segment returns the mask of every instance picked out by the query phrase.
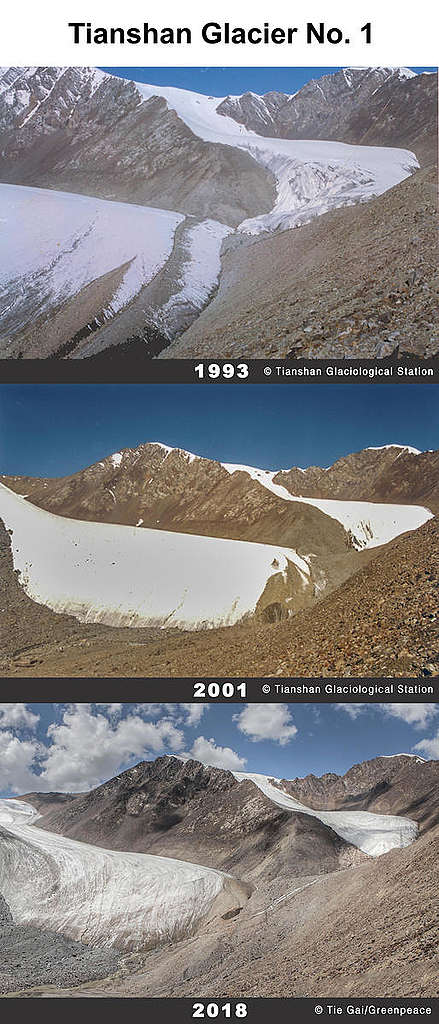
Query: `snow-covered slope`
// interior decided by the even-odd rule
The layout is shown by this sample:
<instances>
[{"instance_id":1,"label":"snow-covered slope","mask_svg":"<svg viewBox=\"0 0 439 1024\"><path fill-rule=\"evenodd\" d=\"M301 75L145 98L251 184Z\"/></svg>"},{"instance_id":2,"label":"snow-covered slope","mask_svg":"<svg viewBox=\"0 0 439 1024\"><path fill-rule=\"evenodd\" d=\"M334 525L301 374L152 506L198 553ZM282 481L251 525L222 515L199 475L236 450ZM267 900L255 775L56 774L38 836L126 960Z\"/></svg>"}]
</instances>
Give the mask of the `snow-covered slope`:
<instances>
[{"instance_id":1,"label":"snow-covered slope","mask_svg":"<svg viewBox=\"0 0 439 1024\"><path fill-rule=\"evenodd\" d=\"M15 285L15 295L8 308L1 309L2 321L17 326L29 319L29 305L35 296L37 315L71 298L92 282L110 272L121 268L121 279L115 289L108 315L118 312L164 265L172 250L175 228L185 219L181 214L132 204L107 201L63 192L1 184L0 189L0 298Z\"/></svg>"},{"instance_id":2,"label":"snow-covered slope","mask_svg":"<svg viewBox=\"0 0 439 1024\"><path fill-rule=\"evenodd\" d=\"M223 467L231 474L238 472L245 472L278 497L286 501L300 502L314 506L327 515L341 523L346 530L351 534L353 543L357 549L372 548L388 542L406 531L417 529L434 516L429 509L414 505L401 505L360 501L346 501L337 499L313 498L293 495L282 485L273 482L279 471L268 471L242 465L223 463Z\"/></svg>"},{"instance_id":3,"label":"snow-covered slope","mask_svg":"<svg viewBox=\"0 0 439 1024\"><path fill-rule=\"evenodd\" d=\"M20 573L20 583L32 599L58 612L66 612L85 622L100 622L112 625L175 627L189 629L208 628L233 624L253 614L270 578L281 574L287 594L306 588L310 580L309 564L292 549L264 544L69 519L42 510L0 484L0 516L11 531L14 566Z\"/></svg>"},{"instance_id":4,"label":"snow-covered slope","mask_svg":"<svg viewBox=\"0 0 439 1024\"><path fill-rule=\"evenodd\" d=\"M245 150L275 176L277 193L276 203L270 213L243 221L237 230L252 234L297 226L336 207L365 201L384 192L404 179L419 166L416 157L408 150L350 145L336 142L308 141L295 141L261 137L230 118L217 113L217 109L224 99L204 96L187 90L136 83L136 87L145 100L160 95L195 134L204 141L237 147Z\"/></svg>"},{"instance_id":5,"label":"snow-covered slope","mask_svg":"<svg viewBox=\"0 0 439 1024\"><path fill-rule=\"evenodd\" d=\"M270 778L261 774L241 772L232 772L238 781L249 780L255 783L262 792L277 805L288 810L302 812L318 819L324 824L332 829L342 838L372 857L377 857L392 849L407 846L416 839L418 827L416 822L407 818L391 815L383 815L360 811L316 811L301 804L283 790L273 783L277 782L280 786L280 780Z\"/></svg>"},{"instance_id":6,"label":"snow-covered slope","mask_svg":"<svg viewBox=\"0 0 439 1024\"><path fill-rule=\"evenodd\" d=\"M218 871L187 862L144 854L118 852L100 848L32 827L39 815L31 805L17 800L0 800L0 826L6 830L0 838L0 891L8 904L15 922L28 924L59 932L85 943L134 950L177 937L191 930L209 913L216 898L229 883L229 877Z\"/></svg>"}]
</instances>

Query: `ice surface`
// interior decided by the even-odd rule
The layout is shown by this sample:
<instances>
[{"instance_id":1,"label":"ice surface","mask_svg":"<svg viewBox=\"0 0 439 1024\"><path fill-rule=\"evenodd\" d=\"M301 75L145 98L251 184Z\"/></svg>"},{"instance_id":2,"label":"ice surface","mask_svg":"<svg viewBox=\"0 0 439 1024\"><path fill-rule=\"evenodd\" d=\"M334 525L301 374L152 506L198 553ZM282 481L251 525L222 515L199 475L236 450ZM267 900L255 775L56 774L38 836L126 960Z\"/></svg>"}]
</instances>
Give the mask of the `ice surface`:
<instances>
[{"instance_id":1,"label":"ice surface","mask_svg":"<svg viewBox=\"0 0 439 1024\"><path fill-rule=\"evenodd\" d=\"M357 549L372 548L388 542L404 532L418 528L434 516L429 509L414 505L402 505L356 501L346 501L335 499L322 499L291 495L287 489L281 485L274 483L273 479L280 471L268 471L242 465L223 463L223 467L230 473L244 471L278 497L284 500L308 504L317 508L325 514L341 523L345 529L351 533L354 545Z\"/></svg>"},{"instance_id":2,"label":"ice surface","mask_svg":"<svg viewBox=\"0 0 439 1024\"><path fill-rule=\"evenodd\" d=\"M238 781L251 780L270 799L279 806L292 811L299 811L316 818L335 832L342 838L372 857L376 857L393 849L407 846L416 839L418 828L417 823L411 819L392 815L384 815L361 811L316 811L300 803L273 783L276 782L280 784L280 780L270 778L261 774L242 772L232 772Z\"/></svg>"},{"instance_id":3,"label":"ice surface","mask_svg":"<svg viewBox=\"0 0 439 1024\"><path fill-rule=\"evenodd\" d=\"M414 759L418 763L427 763L427 760L414 753L397 753L399 754L387 755L378 755L387 759L391 759L399 757L408 757Z\"/></svg>"},{"instance_id":4,"label":"ice surface","mask_svg":"<svg viewBox=\"0 0 439 1024\"><path fill-rule=\"evenodd\" d=\"M175 627L188 629L209 628L233 624L253 613L269 579L280 573L286 574L290 565L298 570L298 587L308 586L310 578L309 564L292 549L271 545L102 523L84 522L55 515L38 508L0 484L0 515L12 533L11 541L14 566L20 573L20 583L31 598L59 612L70 613L83 622L100 622L112 625Z\"/></svg>"},{"instance_id":5,"label":"ice surface","mask_svg":"<svg viewBox=\"0 0 439 1024\"><path fill-rule=\"evenodd\" d=\"M56 931L88 944L132 950L156 944L161 941L175 938L193 928L208 912L228 877L224 873L194 864L163 857L107 850L32 827L39 815L30 804L13 799L0 801L0 825L10 833L0 839L0 890L11 910L14 921Z\"/></svg>"}]
</instances>

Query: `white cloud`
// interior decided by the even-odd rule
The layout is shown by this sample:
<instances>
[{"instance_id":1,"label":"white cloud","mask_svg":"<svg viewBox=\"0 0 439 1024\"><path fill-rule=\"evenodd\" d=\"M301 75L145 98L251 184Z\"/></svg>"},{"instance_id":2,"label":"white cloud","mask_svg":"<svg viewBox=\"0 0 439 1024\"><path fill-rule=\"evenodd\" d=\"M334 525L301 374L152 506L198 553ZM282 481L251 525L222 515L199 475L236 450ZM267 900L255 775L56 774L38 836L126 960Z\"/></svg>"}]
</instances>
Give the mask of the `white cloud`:
<instances>
[{"instance_id":1,"label":"white cloud","mask_svg":"<svg viewBox=\"0 0 439 1024\"><path fill-rule=\"evenodd\" d=\"M158 755L171 749L180 750L184 743L183 734L168 717L156 722L146 721L135 711L121 720L110 714L110 718L104 713L88 704L76 704L65 709L60 723L52 723L48 729L49 745L44 754L41 774L35 782L39 790L84 791L117 774L132 758L143 759L151 755Z\"/></svg>"},{"instance_id":2,"label":"white cloud","mask_svg":"<svg viewBox=\"0 0 439 1024\"><path fill-rule=\"evenodd\" d=\"M35 789L35 776L32 770L41 748L35 740L21 740L10 731L0 731L0 790L21 793Z\"/></svg>"},{"instance_id":3,"label":"white cloud","mask_svg":"<svg viewBox=\"0 0 439 1024\"><path fill-rule=\"evenodd\" d=\"M206 703L183 703L179 706L187 712L185 723L186 727L190 727L198 725L202 718L204 713L208 711L210 705Z\"/></svg>"},{"instance_id":4,"label":"white cloud","mask_svg":"<svg viewBox=\"0 0 439 1024\"><path fill-rule=\"evenodd\" d=\"M289 707L285 704L277 704L268 703L264 704L249 704L239 713L233 716L233 720L237 723L238 729L253 741L272 740L284 746L291 741L298 731L293 721Z\"/></svg>"},{"instance_id":5,"label":"white cloud","mask_svg":"<svg viewBox=\"0 0 439 1024\"><path fill-rule=\"evenodd\" d=\"M412 749L415 751L420 751L424 753L432 759L439 759L439 729L435 736L429 739L427 738L420 740Z\"/></svg>"},{"instance_id":6,"label":"white cloud","mask_svg":"<svg viewBox=\"0 0 439 1024\"><path fill-rule=\"evenodd\" d=\"M373 704L368 702L360 703L349 703L339 702L333 706L337 710L341 710L347 713L352 719L356 719L361 713L375 711L391 717L397 718L404 722L417 728L422 728L429 724L437 714L437 705L433 703L393 703L393 702Z\"/></svg>"},{"instance_id":7,"label":"white cloud","mask_svg":"<svg viewBox=\"0 0 439 1024\"><path fill-rule=\"evenodd\" d=\"M224 747L218 746L213 738L205 739L204 736L200 736L195 739L191 751L182 755L184 759L192 758L208 765L234 771L243 770L247 762L246 758L242 758L233 750L229 747Z\"/></svg>"},{"instance_id":8,"label":"white cloud","mask_svg":"<svg viewBox=\"0 0 439 1024\"><path fill-rule=\"evenodd\" d=\"M352 719L356 719L361 713L367 709L370 709L371 705L364 703L351 703L339 702L333 706L337 710L341 710L347 713Z\"/></svg>"},{"instance_id":9,"label":"white cloud","mask_svg":"<svg viewBox=\"0 0 439 1024\"><path fill-rule=\"evenodd\" d=\"M15 729L26 729L31 730L35 729L39 721L39 715L35 714L25 703L0 703L0 729L9 727Z\"/></svg>"},{"instance_id":10,"label":"white cloud","mask_svg":"<svg viewBox=\"0 0 439 1024\"><path fill-rule=\"evenodd\" d=\"M437 706L433 703L389 703L380 705L381 709L388 715L395 717L417 728L422 728L428 725L437 714Z\"/></svg>"}]
</instances>

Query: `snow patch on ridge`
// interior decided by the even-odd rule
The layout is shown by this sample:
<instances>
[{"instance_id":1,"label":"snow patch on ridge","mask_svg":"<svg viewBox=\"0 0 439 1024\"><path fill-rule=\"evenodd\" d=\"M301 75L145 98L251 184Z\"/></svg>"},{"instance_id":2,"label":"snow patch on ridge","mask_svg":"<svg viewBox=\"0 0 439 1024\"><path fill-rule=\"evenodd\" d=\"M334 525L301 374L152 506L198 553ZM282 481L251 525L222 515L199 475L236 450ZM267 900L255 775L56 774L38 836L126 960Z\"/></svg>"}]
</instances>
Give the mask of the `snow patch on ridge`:
<instances>
[{"instance_id":1,"label":"snow patch on ridge","mask_svg":"<svg viewBox=\"0 0 439 1024\"><path fill-rule=\"evenodd\" d=\"M391 444L386 445L378 446L369 446L363 450L370 451L379 451L393 449L399 449L401 453L403 452L407 452L416 456L422 454L422 452L416 448L407 445Z\"/></svg>"},{"instance_id":2,"label":"snow patch on ridge","mask_svg":"<svg viewBox=\"0 0 439 1024\"><path fill-rule=\"evenodd\" d=\"M234 777L239 781L248 780L254 782L263 793L278 806L288 810L301 812L316 818L335 832L342 838L372 857L377 857L394 848L401 848L409 845L417 838L418 826L415 821L400 816L376 814L362 811L316 811L300 803L274 783L280 786L281 780L255 773L233 772Z\"/></svg>"},{"instance_id":3,"label":"snow patch on ridge","mask_svg":"<svg viewBox=\"0 0 439 1024\"><path fill-rule=\"evenodd\" d=\"M61 517L38 508L0 484L0 515L12 533L11 542L14 566L20 573L20 582L29 597L55 611L73 615L82 622L100 622L114 626L152 626L164 628L198 629L232 625L253 614L269 580L280 573L286 581L289 568L295 566L299 591L310 584L310 567L294 549L272 545L102 523L85 522Z\"/></svg>"}]
</instances>

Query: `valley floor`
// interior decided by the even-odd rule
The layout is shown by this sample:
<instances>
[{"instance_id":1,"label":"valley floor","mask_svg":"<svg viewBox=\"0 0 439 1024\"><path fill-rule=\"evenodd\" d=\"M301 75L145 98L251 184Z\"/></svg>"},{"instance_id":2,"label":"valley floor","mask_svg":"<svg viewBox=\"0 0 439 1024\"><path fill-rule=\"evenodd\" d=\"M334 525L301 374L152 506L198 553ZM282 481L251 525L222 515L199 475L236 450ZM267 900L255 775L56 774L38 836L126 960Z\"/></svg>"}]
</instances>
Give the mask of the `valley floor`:
<instances>
[{"instance_id":1,"label":"valley floor","mask_svg":"<svg viewBox=\"0 0 439 1024\"><path fill-rule=\"evenodd\" d=\"M438 881L435 867L439 832L438 826L406 849L392 851L380 857L328 875L291 877L261 882L237 918L226 920L218 918L193 937L154 950L125 957L111 976L72 988L57 988L55 983L18 993L27 996L130 997L192 997L209 998L323 996L432 997L438 995L438 930L437 915Z\"/></svg>"}]
</instances>

